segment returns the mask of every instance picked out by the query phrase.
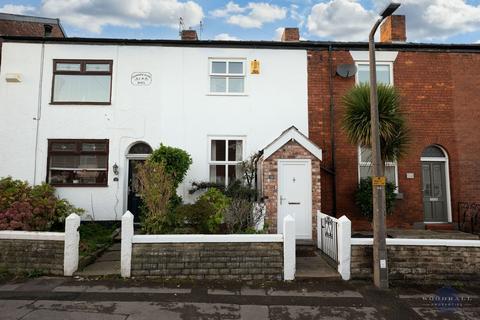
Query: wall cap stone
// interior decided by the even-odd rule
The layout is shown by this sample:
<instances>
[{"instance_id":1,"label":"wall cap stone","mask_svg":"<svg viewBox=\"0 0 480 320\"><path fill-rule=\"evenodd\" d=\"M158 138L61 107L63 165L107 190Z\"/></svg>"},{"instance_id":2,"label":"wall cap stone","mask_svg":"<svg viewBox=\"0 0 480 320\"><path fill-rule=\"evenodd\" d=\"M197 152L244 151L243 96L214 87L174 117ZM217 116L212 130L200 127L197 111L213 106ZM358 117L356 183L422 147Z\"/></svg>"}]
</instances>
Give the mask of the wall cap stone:
<instances>
[{"instance_id":1,"label":"wall cap stone","mask_svg":"<svg viewBox=\"0 0 480 320\"><path fill-rule=\"evenodd\" d=\"M134 235L132 238L132 243L206 243L225 243L234 242L238 243L247 242L283 242L283 234L229 234L221 235L199 234L189 234L187 235Z\"/></svg>"},{"instance_id":2,"label":"wall cap stone","mask_svg":"<svg viewBox=\"0 0 480 320\"><path fill-rule=\"evenodd\" d=\"M4 230L0 232L0 239L9 240L7 239L14 240L42 240L61 241L65 241L65 234L60 232L50 232L28 231L20 231Z\"/></svg>"},{"instance_id":3,"label":"wall cap stone","mask_svg":"<svg viewBox=\"0 0 480 320\"><path fill-rule=\"evenodd\" d=\"M416 246L440 246L463 247L480 247L480 240L470 240L448 239L421 239L399 238L386 238L386 245L393 245ZM373 245L373 238L351 238L351 245Z\"/></svg>"}]
</instances>

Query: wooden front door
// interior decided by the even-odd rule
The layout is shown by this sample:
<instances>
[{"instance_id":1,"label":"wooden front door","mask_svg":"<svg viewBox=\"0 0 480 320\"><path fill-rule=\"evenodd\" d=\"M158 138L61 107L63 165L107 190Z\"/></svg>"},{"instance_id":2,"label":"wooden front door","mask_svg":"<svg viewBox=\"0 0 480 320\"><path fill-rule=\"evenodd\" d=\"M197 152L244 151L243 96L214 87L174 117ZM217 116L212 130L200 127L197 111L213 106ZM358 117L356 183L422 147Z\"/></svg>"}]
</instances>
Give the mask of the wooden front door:
<instances>
[{"instance_id":1,"label":"wooden front door","mask_svg":"<svg viewBox=\"0 0 480 320\"><path fill-rule=\"evenodd\" d=\"M448 222L447 203L446 181L445 166L445 162L437 161L422 161L422 175L423 197L424 212L425 222Z\"/></svg>"}]
</instances>

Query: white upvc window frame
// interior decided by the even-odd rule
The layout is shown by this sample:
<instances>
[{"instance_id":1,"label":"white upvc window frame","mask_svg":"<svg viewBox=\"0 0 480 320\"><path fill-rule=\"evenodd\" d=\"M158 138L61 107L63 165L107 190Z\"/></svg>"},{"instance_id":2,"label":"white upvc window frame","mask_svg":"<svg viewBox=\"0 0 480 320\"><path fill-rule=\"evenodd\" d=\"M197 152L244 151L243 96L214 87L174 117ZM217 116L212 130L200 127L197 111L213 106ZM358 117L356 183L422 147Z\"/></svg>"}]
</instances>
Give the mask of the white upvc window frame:
<instances>
[{"instance_id":1,"label":"white upvc window frame","mask_svg":"<svg viewBox=\"0 0 480 320\"><path fill-rule=\"evenodd\" d=\"M208 95L221 96L247 96L247 62L246 58L209 58L208 65ZM215 92L211 90L211 77L222 77L226 78L226 92ZM243 79L243 92L229 92L229 78L236 78ZM233 74L229 73L229 62L242 62L243 70L242 74ZM226 73L213 73L213 62L226 62Z\"/></svg>"},{"instance_id":2,"label":"white upvc window frame","mask_svg":"<svg viewBox=\"0 0 480 320\"><path fill-rule=\"evenodd\" d=\"M372 162L370 161L362 161L361 155L361 151L362 147L358 146L357 150L358 154L358 182L360 183L361 178L362 180L361 173L361 167L372 167ZM395 192L396 193L398 193L399 182L398 181L398 165L397 161L393 161L395 162L385 162L385 167L394 167L395 180L394 183L396 187Z\"/></svg>"},{"instance_id":3,"label":"white upvc window frame","mask_svg":"<svg viewBox=\"0 0 480 320\"><path fill-rule=\"evenodd\" d=\"M208 136L208 169L207 167L208 175L208 179L211 183L215 181L210 181L210 165L221 165L225 166L225 184L227 187L229 183L228 178L228 165L237 165L244 161L246 156L246 136L234 136L225 135L221 136ZM242 160L237 161L228 161L228 141L242 141ZM212 140L224 140L226 144L225 153L225 161L211 160L212 151ZM237 177L238 180L241 177Z\"/></svg>"},{"instance_id":4,"label":"white upvc window frame","mask_svg":"<svg viewBox=\"0 0 480 320\"><path fill-rule=\"evenodd\" d=\"M385 65L389 67L389 75L390 81L389 85L394 85L393 68L393 62L389 61L376 61L376 65L378 66L381 65ZM357 71L359 68L359 66L370 66L370 65L369 61L355 61L355 64L357 68ZM358 72L357 72L355 76L355 78L356 84L360 84L360 82L358 76Z\"/></svg>"}]
</instances>

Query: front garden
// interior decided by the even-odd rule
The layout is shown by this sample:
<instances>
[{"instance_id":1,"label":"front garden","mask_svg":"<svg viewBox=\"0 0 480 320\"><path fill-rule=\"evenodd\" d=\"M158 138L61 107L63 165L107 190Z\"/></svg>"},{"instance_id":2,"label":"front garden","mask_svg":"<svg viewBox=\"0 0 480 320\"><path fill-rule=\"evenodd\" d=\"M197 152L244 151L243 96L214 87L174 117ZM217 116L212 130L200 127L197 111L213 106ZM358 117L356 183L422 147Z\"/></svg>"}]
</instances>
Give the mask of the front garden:
<instances>
[{"instance_id":1,"label":"front garden","mask_svg":"<svg viewBox=\"0 0 480 320\"><path fill-rule=\"evenodd\" d=\"M255 173L254 163L256 159L255 155L241 164L243 171L242 180L234 180L227 186L221 184L206 182L193 182L190 193L199 195L195 203L183 203L183 199L176 194L176 189L183 181L192 162L190 155L186 151L176 148L162 145L154 151L144 164L138 164L138 180L139 192L143 202L141 217L141 231L146 234L220 234L243 233L258 233L264 231L255 229L263 217L262 208L257 202L257 191L252 187Z\"/></svg>"}]
</instances>

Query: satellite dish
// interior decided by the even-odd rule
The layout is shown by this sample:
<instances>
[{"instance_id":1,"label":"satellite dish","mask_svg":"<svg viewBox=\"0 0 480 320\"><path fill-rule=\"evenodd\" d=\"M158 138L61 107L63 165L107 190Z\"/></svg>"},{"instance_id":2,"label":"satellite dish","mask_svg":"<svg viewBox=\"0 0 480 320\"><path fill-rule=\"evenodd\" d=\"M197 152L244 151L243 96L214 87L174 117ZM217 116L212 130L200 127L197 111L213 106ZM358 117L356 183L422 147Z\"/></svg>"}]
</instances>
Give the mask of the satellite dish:
<instances>
[{"instance_id":1,"label":"satellite dish","mask_svg":"<svg viewBox=\"0 0 480 320\"><path fill-rule=\"evenodd\" d=\"M344 78L348 78L353 76L356 74L357 70L357 68L355 64L341 64L337 66L337 68L336 73L340 76Z\"/></svg>"}]
</instances>

